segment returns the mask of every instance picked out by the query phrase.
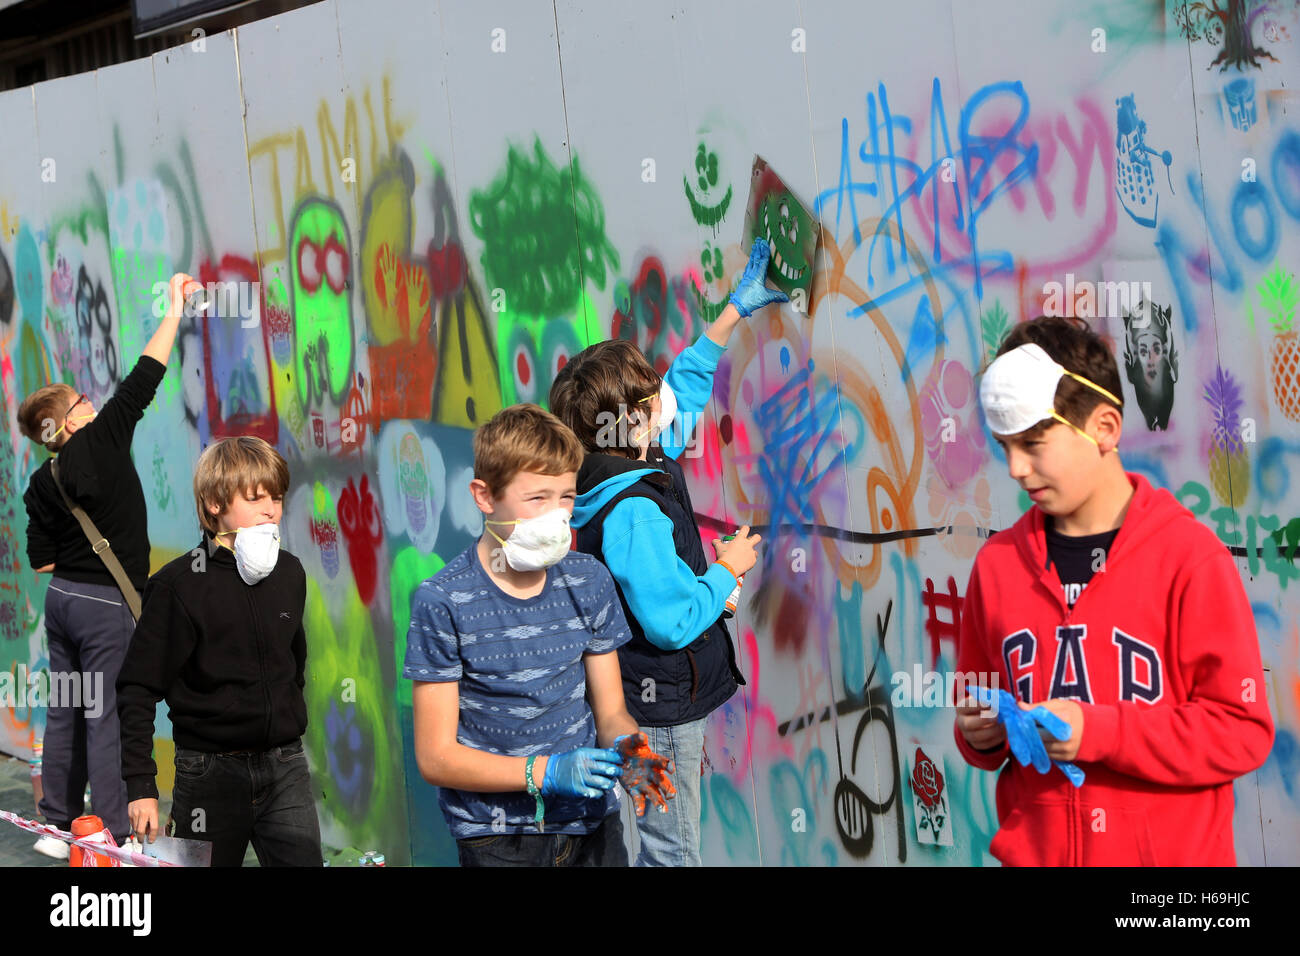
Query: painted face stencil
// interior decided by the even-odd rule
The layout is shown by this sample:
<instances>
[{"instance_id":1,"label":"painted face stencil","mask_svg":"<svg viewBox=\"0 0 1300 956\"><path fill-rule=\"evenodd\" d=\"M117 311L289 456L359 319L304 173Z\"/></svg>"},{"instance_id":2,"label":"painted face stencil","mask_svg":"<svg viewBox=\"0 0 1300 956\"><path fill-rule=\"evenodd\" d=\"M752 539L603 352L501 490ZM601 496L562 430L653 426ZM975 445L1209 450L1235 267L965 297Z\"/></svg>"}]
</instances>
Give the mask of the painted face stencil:
<instances>
[{"instance_id":1,"label":"painted face stencil","mask_svg":"<svg viewBox=\"0 0 1300 956\"><path fill-rule=\"evenodd\" d=\"M805 312L811 299L813 267L821 235L820 224L764 159L756 155L751 174L751 185L745 220L743 248L749 250L757 237L767 241L771 250L767 274L771 285L785 293L797 305L801 302Z\"/></svg>"}]
</instances>

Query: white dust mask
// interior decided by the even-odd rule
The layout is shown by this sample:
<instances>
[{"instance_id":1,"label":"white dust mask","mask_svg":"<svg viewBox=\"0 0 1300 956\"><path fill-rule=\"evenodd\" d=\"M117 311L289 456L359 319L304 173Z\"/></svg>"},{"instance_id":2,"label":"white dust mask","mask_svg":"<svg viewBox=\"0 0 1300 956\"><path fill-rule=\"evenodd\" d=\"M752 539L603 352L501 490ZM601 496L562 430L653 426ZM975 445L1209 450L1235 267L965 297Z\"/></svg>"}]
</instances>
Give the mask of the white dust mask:
<instances>
[{"instance_id":1,"label":"white dust mask","mask_svg":"<svg viewBox=\"0 0 1300 956\"><path fill-rule=\"evenodd\" d=\"M515 524L517 528L504 540L488 528L488 532L502 545L508 565L515 571L524 572L541 570L558 562L571 549L572 537L569 525L571 514L567 508L559 507L536 517L505 522L485 519L485 525Z\"/></svg>"},{"instance_id":2,"label":"white dust mask","mask_svg":"<svg viewBox=\"0 0 1300 956\"><path fill-rule=\"evenodd\" d=\"M678 405L674 391L667 382L663 380L659 395L661 408L655 436L661 435L668 431L676 416Z\"/></svg>"},{"instance_id":3,"label":"white dust mask","mask_svg":"<svg viewBox=\"0 0 1300 956\"><path fill-rule=\"evenodd\" d=\"M1061 378L1067 375L1097 391L1121 409L1123 400L1085 378L1067 370L1053 359L1037 344L1027 343L1000 356L990 364L981 381L980 400L991 431L996 434L1011 436L1025 431L1049 417L1067 425L1096 445L1096 440L1059 414L1054 407L1056 391Z\"/></svg>"},{"instance_id":4,"label":"white dust mask","mask_svg":"<svg viewBox=\"0 0 1300 956\"><path fill-rule=\"evenodd\" d=\"M676 415L678 406L675 393L671 387L666 381L662 381L658 397L660 401L660 412L656 421L650 423L646 429L639 431L634 435L634 439L638 445L649 436L651 441L656 440L669 429ZM651 401L654 395L642 401Z\"/></svg>"},{"instance_id":5,"label":"white dust mask","mask_svg":"<svg viewBox=\"0 0 1300 956\"><path fill-rule=\"evenodd\" d=\"M251 586L256 584L271 573L277 563L280 545L280 536L277 524L263 524L246 528L242 528L232 532L221 532L221 534L235 534L234 550L238 572L245 583Z\"/></svg>"}]
</instances>

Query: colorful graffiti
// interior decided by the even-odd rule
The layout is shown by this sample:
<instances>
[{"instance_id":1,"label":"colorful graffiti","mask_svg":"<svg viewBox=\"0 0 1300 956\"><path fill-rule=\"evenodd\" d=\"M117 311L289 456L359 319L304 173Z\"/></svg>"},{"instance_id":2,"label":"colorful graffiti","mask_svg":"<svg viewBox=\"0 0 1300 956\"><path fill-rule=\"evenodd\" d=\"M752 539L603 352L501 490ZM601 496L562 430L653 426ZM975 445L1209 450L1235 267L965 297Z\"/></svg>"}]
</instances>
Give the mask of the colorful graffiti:
<instances>
[{"instance_id":1,"label":"colorful graffiti","mask_svg":"<svg viewBox=\"0 0 1300 956\"><path fill-rule=\"evenodd\" d=\"M410 683L401 679L411 592L482 531L469 491L473 430L506 404L546 400L553 377L578 350L609 337L635 342L659 373L716 322L746 257L744 216L780 249L785 274L807 297L744 320L733 333L683 465L705 541L747 522L765 537L733 624L744 687L711 716L702 772L704 861L740 865L984 865L997 822L993 775L966 766L952 740L952 708L895 702L893 675L953 668L966 579L977 549L1026 507L977 408L979 373L1013 325L1042 311L1049 283L1129 262L1160 288L1150 312L1098 319L1131 396L1123 462L1174 493L1236 556L1255 614L1279 735L1268 764L1238 784L1237 842L1243 863L1299 863L1300 613L1300 331L1300 132L1284 65L1300 32L1292 8L1273 2L1042 5L1020 17L1052 75L1015 44L961 29L965 7L944 3L960 61L898 66L898 38L932 28L910 9L807 9L809 31L874 39L881 57L808 54L809 73L752 101L730 100L692 11L672 14L693 59L692 96L668 125L628 107L665 65L615 13L558 4L559 43L501 58L491 78L452 56L400 53L377 34L339 29L360 3L342 0L334 11L300 10L294 32L340 54L326 72L266 20L193 60L157 60L156 104L123 94L49 185L0 167L0 625L0 670L46 667L40 580L26 564L23 489L43 454L16 432L17 403L42 383L65 381L102 403L131 368L156 325L152 287L178 270L241 290L235 301L184 321L159 396L138 427L133 454L147 492L155 569L198 541L189 488L194 459L213 438L254 433L276 444L291 465L283 541L308 570L308 754L326 844L381 850L391 863L454 863L455 849L413 757ZM12 137L53 153L61 135L53 107L31 120L46 88L0 94L0 119L17 116ZM44 731L41 710L0 708L0 750L28 756ZM214 128L190 132L169 85L209 105ZM746 192L758 156L779 165L781 189ZM1109 54L1087 50L1089 16L1112 26ZM1193 53L1183 84L1168 81L1167 52ZM112 89L124 70L70 81ZM210 78L240 76L220 103ZM812 118L796 136L772 116ZM1186 86L1220 106L1190 110ZM468 20L438 39L450 54ZM172 751L166 724L156 733L160 758ZM233 150L209 145L228 124ZM746 39L775 9L761 4ZM812 199L811 218L786 200ZM413 0L390 7L420 18Z\"/></svg>"}]
</instances>

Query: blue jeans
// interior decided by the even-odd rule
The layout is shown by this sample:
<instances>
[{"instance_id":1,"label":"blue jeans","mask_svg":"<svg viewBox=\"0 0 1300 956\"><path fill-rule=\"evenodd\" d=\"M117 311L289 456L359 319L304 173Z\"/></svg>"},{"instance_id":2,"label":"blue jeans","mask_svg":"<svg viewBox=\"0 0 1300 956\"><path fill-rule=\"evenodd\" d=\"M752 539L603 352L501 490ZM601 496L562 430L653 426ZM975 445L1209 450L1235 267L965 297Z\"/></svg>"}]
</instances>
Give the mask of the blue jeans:
<instances>
[{"instance_id":1,"label":"blue jeans","mask_svg":"<svg viewBox=\"0 0 1300 956\"><path fill-rule=\"evenodd\" d=\"M50 699L45 728L42 775L44 795L39 808L48 822L61 829L69 829L72 820L84 814L84 793L88 781L91 785L93 810L120 844L130 833L125 784L121 775L120 732L114 687L136 625L117 587L70 581L57 575L52 578L45 597L45 622L51 675L60 675L59 685L67 690L71 674L79 674L80 700Z\"/></svg>"},{"instance_id":2,"label":"blue jeans","mask_svg":"<svg viewBox=\"0 0 1300 956\"><path fill-rule=\"evenodd\" d=\"M648 800L645 814L636 820L641 843L635 866L702 866L700 851L701 776L706 718L675 726L642 728L651 749L675 762L671 779L676 790L676 797L667 802L667 811L661 813Z\"/></svg>"},{"instance_id":3,"label":"blue jeans","mask_svg":"<svg viewBox=\"0 0 1300 956\"><path fill-rule=\"evenodd\" d=\"M318 819L313 798L307 761L301 739L263 752L209 753L176 747L176 773L172 813L174 836L213 842L212 867L241 866L250 838L261 866L322 866L322 859Z\"/></svg>"},{"instance_id":4,"label":"blue jeans","mask_svg":"<svg viewBox=\"0 0 1300 956\"><path fill-rule=\"evenodd\" d=\"M542 867L587 866L627 867L628 861L619 814L615 812L607 815L598 828L588 835L514 833L457 840L459 860L462 867L502 866L531 866Z\"/></svg>"}]
</instances>

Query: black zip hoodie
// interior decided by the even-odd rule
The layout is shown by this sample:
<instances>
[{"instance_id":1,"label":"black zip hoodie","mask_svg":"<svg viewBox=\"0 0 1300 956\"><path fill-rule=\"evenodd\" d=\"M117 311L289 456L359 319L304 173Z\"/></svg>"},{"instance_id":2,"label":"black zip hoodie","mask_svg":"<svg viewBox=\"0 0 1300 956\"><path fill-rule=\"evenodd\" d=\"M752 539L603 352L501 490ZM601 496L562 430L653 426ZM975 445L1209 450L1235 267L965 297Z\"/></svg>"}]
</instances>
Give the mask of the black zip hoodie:
<instances>
[{"instance_id":1,"label":"black zip hoodie","mask_svg":"<svg viewBox=\"0 0 1300 956\"><path fill-rule=\"evenodd\" d=\"M304 698L306 645L304 625L306 577L299 559L282 549L270 575L250 587L239 577L234 554L205 535L200 546L168 563L150 578L144 592L143 610L116 683L118 712L121 729L122 773L130 800L157 796L155 763L152 756L156 701L166 698L177 746L206 752L263 751L300 738L308 725Z\"/></svg>"}]
</instances>

